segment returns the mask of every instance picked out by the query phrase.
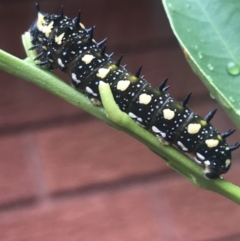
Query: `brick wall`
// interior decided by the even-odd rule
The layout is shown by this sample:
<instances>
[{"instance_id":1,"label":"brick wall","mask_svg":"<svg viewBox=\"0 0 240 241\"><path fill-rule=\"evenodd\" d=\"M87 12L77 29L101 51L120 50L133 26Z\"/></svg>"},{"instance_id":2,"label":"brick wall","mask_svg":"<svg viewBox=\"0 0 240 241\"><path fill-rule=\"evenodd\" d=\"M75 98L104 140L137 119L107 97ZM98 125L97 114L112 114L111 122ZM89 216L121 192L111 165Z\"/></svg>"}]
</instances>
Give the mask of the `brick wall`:
<instances>
[{"instance_id":1,"label":"brick wall","mask_svg":"<svg viewBox=\"0 0 240 241\"><path fill-rule=\"evenodd\" d=\"M240 236L239 229L240 211L237 205L216 194L198 189L165 165L165 163L144 146L125 134L110 127L86 113L29 83L0 71L0 240L8 241L105 240L167 240L201 241L216 240L239 240ZM108 36L108 53L115 52L113 59L117 59L120 54L125 53L123 61L131 72L135 72L139 66L143 64L143 73L150 82L157 85L168 76L171 84L170 94L180 100L191 90L194 94L189 105L202 115L219 106L209 96L208 92L193 73L188 65L170 28L160 1L139 1L101 0L75 1L71 0L64 2L65 14L74 18L79 8L82 10L82 22L89 27L96 24L95 39L100 40ZM37 15L32 1L2 1L0 3L0 47L5 50L21 58L25 58L19 35L26 31ZM234 126L220 108L213 122L221 131ZM235 162L226 178L240 185L240 166L238 162L240 151L234 154ZM43 11L58 13L62 1L40 1ZM239 140L239 132L230 139L230 143ZM63 78L68 79L60 73Z\"/></svg>"}]
</instances>

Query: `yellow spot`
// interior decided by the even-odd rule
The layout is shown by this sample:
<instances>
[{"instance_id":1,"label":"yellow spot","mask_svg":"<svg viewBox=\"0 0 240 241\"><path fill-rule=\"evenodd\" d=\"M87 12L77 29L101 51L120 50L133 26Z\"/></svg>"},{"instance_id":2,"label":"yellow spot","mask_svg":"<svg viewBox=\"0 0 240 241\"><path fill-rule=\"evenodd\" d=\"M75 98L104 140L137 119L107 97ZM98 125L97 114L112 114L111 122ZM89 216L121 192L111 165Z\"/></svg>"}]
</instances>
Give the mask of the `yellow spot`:
<instances>
[{"instance_id":1,"label":"yellow spot","mask_svg":"<svg viewBox=\"0 0 240 241\"><path fill-rule=\"evenodd\" d=\"M204 120L201 120L200 122L201 126L206 126L207 124L208 123Z\"/></svg>"},{"instance_id":2,"label":"yellow spot","mask_svg":"<svg viewBox=\"0 0 240 241\"><path fill-rule=\"evenodd\" d=\"M145 93L144 93L140 95L139 98L139 103L141 104L145 104L146 105L150 103L152 98L151 96Z\"/></svg>"},{"instance_id":3,"label":"yellow spot","mask_svg":"<svg viewBox=\"0 0 240 241\"><path fill-rule=\"evenodd\" d=\"M219 143L219 140L213 139L207 139L209 140L205 140L206 145L210 148L216 147Z\"/></svg>"},{"instance_id":4,"label":"yellow spot","mask_svg":"<svg viewBox=\"0 0 240 241\"><path fill-rule=\"evenodd\" d=\"M48 37L49 37L49 36L52 31L52 27L53 29L54 22L53 21L48 25L44 26L44 27L43 33L45 33L45 36Z\"/></svg>"},{"instance_id":5,"label":"yellow spot","mask_svg":"<svg viewBox=\"0 0 240 241\"><path fill-rule=\"evenodd\" d=\"M47 47L46 46L42 46L43 49L46 50L47 50Z\"/></svg>"},{"instance_id":6,"label":"yellow spot","mask_svg":"<svg viewBox=\"0 0 240 241\"><path fill-rule=\"evenodd\" d=\"M217 135L217 139L221 141L223 140L221 135Z\"/></svg>"},{"instance_id":7,"label":"yellow spot","mask_svg":"<svg viewBox=\"0 0 240 241\"><path fill-rule=\"evenodd\" d=\"M42 32L43 27L45 24L46 23L44 19L44 15L43 14L39 12L38 14L37 25L38 30Z\"/></svg>"},{"instance_id":8,"label":"yellow spot","mask_svg":"<svg viewBox=\"0 0 240 241\"><path fill-rule=\"evenodd\" d=\"M229 159L228 158L225 162L225 167L228 168L231 163L231 160Z\"/></svg>"},{"instance_id":9,"label":"yellow spot","mask_svg":"<svg viewBox=\"0 0 240 241\"><path fill-rule=\"evenodd\" d=\"M121 80L119 81L118 81L117 85L117 89L121 91L125 91L129 86L131 82L128 80Z\"/></svg>"},{"instance_id":10,"label":"yellow spot","mask_svg":"<svg viewBox=\"0 0 240 241\"><path fill-rule=\"evenodd\" d=\"M97 76L101 78L102 79L104 79L107 75L109 73L110 69L102 68L101 67L98 71Z\"/></svg>"},{"instance_id":11,"label":"yellow spot","mask_svg":"<svg viewBox=\"0 0 240 241\"><path fill-rule=\"evenodd\" d=\"M175 114L176 113L172 110L168 109L164 109L163 111L163 115L164 119L170 120L174 118Z\"/></svg>"},{"instance_id":12,"label":"yellow spot","mask_svg":"<svg viewBox=\"0 0 240 241\"><path fill-rule=\"evenodd\" d=\"M197 134L201 128L201 124L195 123L191 123L190 125L189 123L187 130L189 134Z\"/></svg>"},{"instance_id":13,"label":"yellow spot","mask_svg":"<svg viewBox=\"0 0 240 241\"><path fill-rule=\"evenodd\" d=\"M62 43L62 40L65 34L64 31L61 35L57 36L55 36L55 42L59 45L63 44Z\"/></svg>"},{"instance_id":14,"label":"yellow spot","mask_svg":"<svg viewBox=\"0 0 240 241\"><path fill-rule=\"evenodd\" d=\"M79 23L80 27L83 29L85 29L85 26L81 23Z\"/></svg>"},{"instance_id":15,"label":"yellow spot","mask_svg":"<svg viewBox=\"0 0 240 241\"><path fill-rule=\"evenodd\" d=\"M82 58L82 61L86 64L92 63L91 62L95 57L94 56L89 54L85 54Z\"/></svg>"},{"instance_id":16,"label":"yellow spot","mask_svg":"<svg viewBox=\"0 0 240 241\"><path fill-rule=\"evenodd\" d=\"M37 27L40 32L44 33L46 37L50 37L49 36L52 31L52 27L53 29L54 22L52 21L47 25L43 14L39 12L38 15L37 23Z\"/></svg>"},{"instance_id":17,"label":"yellow spot","mask_svg":"<svg viewBox=\"0 0 240 241\"><path fill-rule=\"evenodd\" d=\"M229 150L231 148L227 147L226 146L225 150Z\"/></svg>"}]
</instances>

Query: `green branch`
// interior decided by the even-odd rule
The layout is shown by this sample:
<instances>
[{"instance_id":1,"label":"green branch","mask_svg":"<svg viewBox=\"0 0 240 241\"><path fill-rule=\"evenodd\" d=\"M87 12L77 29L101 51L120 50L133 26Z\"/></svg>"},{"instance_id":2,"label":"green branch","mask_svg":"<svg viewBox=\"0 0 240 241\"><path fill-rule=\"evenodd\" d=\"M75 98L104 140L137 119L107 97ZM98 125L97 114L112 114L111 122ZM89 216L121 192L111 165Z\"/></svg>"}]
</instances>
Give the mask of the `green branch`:
<instances>
[{"instance_id":1,"label":"green branch","mask_svg":"<svg viewBox=\"0 0 240 241\"><path fill-rule=\"evenodd\" d=\"M41 69L34 64L32 60L36 55L28 51L30 44L29 34L28 33L23 36L24 45L28 58L24 60L19 59L1 50L0 51L0 69L33 83L74 105L84 110L114 127L127 133L142 142L157 155L165 159L167 164L175 170L184 176L194 184L199 187L214 191L239 204L240 204L240 188L237 186L225 180L221 179L209 180L204 177L202 168L182 153L171 147L160 144L156 137L146 130L142 128L137 124L125 113L121 112L114 100L108 84L100 83L99 89L104 108L93 106L87 97L71 87L55 76L51 72Z\"/></svg>"}]
</instances>

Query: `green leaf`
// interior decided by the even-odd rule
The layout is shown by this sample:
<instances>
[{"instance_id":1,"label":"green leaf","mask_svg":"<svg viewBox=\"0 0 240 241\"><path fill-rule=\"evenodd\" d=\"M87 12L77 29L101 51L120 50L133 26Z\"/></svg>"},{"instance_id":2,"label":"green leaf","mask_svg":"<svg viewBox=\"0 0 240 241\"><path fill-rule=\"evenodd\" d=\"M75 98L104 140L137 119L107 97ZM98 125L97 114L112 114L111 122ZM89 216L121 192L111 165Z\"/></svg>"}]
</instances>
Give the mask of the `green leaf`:
<instances>
[{"instance_id":1,"label":"green leaf","mask_svg":"<svg viewBox=\"0 0 240 241\"><path fill-rule=\"evenodd\" d=\"M240 1L228 0L229 1L219 0L163 0L163 4L173 30L182 48L188 61L196 74L198 74L210 92L211 96L215 98L221 105L238 127L240 127L240 30L239 26L240 22Z\"/></svg>"}]
</instances>

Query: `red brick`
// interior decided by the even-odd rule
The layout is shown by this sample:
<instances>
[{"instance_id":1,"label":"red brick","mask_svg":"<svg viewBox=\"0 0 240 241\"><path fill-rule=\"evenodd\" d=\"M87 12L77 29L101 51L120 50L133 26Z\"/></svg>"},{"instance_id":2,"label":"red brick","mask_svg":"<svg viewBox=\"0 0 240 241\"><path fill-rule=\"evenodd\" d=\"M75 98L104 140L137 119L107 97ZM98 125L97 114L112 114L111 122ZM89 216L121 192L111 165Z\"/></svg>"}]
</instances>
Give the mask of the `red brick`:
<instances>
[{"instance_id":1,"label":"red brick","mask_svg":"<svg viewBox=\"0 0 240 241\"><path fill-rule=\"evenodd\" d=\"M40 123L44 120L58 119L68 116L74 116L78 113L81 114L81 110L80 110L61 99L36 86L27 82L22 80L18 80L14 77L3 73L1 73L1 88L5 91L1 93L0 105L1 107L1 113L0 120L1 126L0 128L4 128L3 132L13 127L20 126L27 123L29 124L35 125Z\"/></svg>"},{"instance_id":2,"label":"red brick","mask_svg":"<svg viewBox=\"0 0 240 241\"><path fill-rule=\"evenodd\" d=\"M0 205L4 205L8 204L22 200L26 200L31 199L35 196L35 180L33 180L33 174L31 169L29 157L27 153L25 142L26 136L22 135L20 136L0 138L0 143L0 190Z\"/></svg>"},{"instance_id":3,"label":"red brick","mask_svg":"<svg viewBox=\"0 0 240 241\"><path fill-rule=\"evenodd\" d=\"M152 194L155 199L155 207L156 215L167 217L167 220L171 226L174 234L178 238L173 240L197 241L208 240L233 240L229 237L239 236L239 222L240 212L239 205L218 194L198 188L193 185L183 178L179 176L179 178L173 179L163 183L161 182L153 184L156 186L152 190ZM240 164L236 169L231 170L231 176L235 178L236 183L240 184L240 180L239 176ZM165 205L165 209L157 207L157 200L162 200L163 205ZM163 213L158 213L160 209Z\"/></svg>"},{"instance_id":4,"label":"red brick","mask_svg":"<svg viewBox=\"0 0 240 241\"><path fill-rule=\"evenodd\" d=\"M159 226L152 208L149 204L148 194L144 188L131 188L127 190L118 190L103 194L89 196L72 199L61 200L49 203L33 208L11 212L2 213L0 217L0 239L6 241L43 241L59 241L64 240L73 241L82 240L86 241L99 240L109 241L111 240L120 241L137 240L135 241L156 240L166 240L161 236L165 232L160 224Z\"/></svg>"},{"instance_id":5,"label":"red brick","mask_svg":"<svg viewBox=\"0 0 240 241\"><path fill-rule=\"evenodd\" d=\"M145 147L132 138L123 133L113 129L101 122L80 122L79 125L69 126L45 132L45 131L36 134L36 144L38 149L45 173L46 179L49 184L51 191L60 191L65 189L82 187L103 182L111 182L127 178L133 178L134 176L149 175L168 169L164 162Z\"/></svg>"}]
</instances>

